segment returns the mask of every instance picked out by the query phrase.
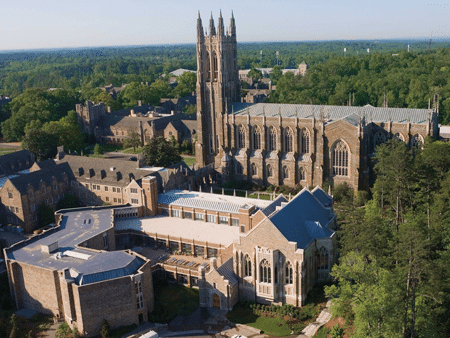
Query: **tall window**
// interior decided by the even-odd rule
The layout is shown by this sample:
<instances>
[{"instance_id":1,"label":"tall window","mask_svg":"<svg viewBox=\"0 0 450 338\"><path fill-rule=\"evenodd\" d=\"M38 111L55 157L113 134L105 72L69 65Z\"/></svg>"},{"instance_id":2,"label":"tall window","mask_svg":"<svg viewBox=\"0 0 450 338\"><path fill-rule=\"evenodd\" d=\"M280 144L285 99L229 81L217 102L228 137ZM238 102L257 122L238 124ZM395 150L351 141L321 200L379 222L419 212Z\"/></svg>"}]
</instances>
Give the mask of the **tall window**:
<instances>
[{"instance_id":1,"label":"tall window","mask_svg":"<svg viewBox=\"0 0 450 338\"><path fill-rule=\"evenodd\" d=\"M302 128L300 132L300 153L304 154L310 152L310 134L308 129L306 128Z\"/></svg>"},{"instance_id":2,"label":"tall window","mask_svg":"<svg viewBox=\"0 0 450 338\"><path fill-rule=\"evenodd\" d=\"M423 139L421 135L419 134L415 134L411 139L411 148L422 148L423 143Z\"/></svg>"},{"instance_id":3,"label":"tall window","mask_svg":"<svg viewBox=\"0 0 450 338\"><path fill-rule=\"evenodd\" d=\"M246 131L244 126L243 125L239 125L238 127L237 134L237 147L238 149L245 148L246 142L246 136L245 138Z\"/></svg>"},{"instance_id":4,"label":"tall window","mask_svg":"<svg viewBox=\"0 0 450 338\"><path fill-rule=\"evenodd\" d=\"M285 274L285 284L293 284L293 268L291 263L289 262L286 263Z\"/></svg>"},{"instance_id":5,"label":"tall window","mask_svg":"<svg viewBox=\"0 0 450 338\"><path fill-rule=\"evenodd\" d=\"M256 150L261 149L261 132L259 127L258 126L254 126L253 129L253 149Z\"/></svg>"},{"instance_id":6,"label":"tall window","mask_svg":"<svg viewBox=\"0 0 450 338\"><path fill-rule=\"evenodd\" d=\"M273 168L271 164L269 164L266 166L267 176L268 177L273 177Z\"/></svg>"},{"instance_id":7,"label":"tall window","mask_svg":"<svg viewBox=\"0 0 450 338\"><path fill-rule=\"evenodd\" d=\"M328 268L328 252L326 248L325 247L321 247L319 251L319 269L322 269L327 270Z\"/></svg>"},{"instance_id":8,"label":"tall window","mask_svg":"<svg viewBox=\"0 0 450 338\"><path fill-rule=\"evenodd\" d=\"M263 259L260 264L260 282L269 283L271 283L271 268L269 262L265 259Z\"/></svg>"},{"instance_id":9,"label":"tall window","mask_svg":"<svg viewBox=\"0 0 450 338\"><path fill-rule=\"evenodd\" d=\"M333 175L338 176L348 176L349 170L348 171L349 163L349 150L346 144L341 140L337 141L332 148L332 159L333 171Z\"/></svg>"},{"instance_id":10,"label":"tall window","mask_svg":"<svg viewBox=\"0 0 450 338\"><path fill-rule=\"evenodd\" d=\"M285 164L282 169L283 179L289 179L290 173L289 169Z\"/></svg>"},{"instance_id":11,"label":"tall window","mask_svg":"<svg viewBox=\"0 0 450 338\"><path fill-rule=\"evenodd\" d=\"M214 75L213 77L214 81L217 81L218 77L218 61L216 52L214 50L213 55L213 69Z\"/></svg>"},{"instance_id":12,"label":"tall window","mask_svg":"<svg viewBox=\"0 0 450 338\"><path fill-rule=\"evenodd\" d=\"M258 175L258 171L257 167L255 163L252 163L251 166L251 175L254 176Z\"/></svg>"},{"instance_id":13,"label":"tall window","mask_svg":"<svg viewBox=\"0 0 450 338\"><path fill-rule=\"evenodd\" d=\"M277 134L276 130L272 125L270 128L269 126L268 137L268 151L276 151L277 147Z\"/></svg>"},{"instance_id":14,"label":"tall window","mask_svg":"<svg viewBox=\"0 0 450 338\"><path fill-rule=\"evenodd\" d=\"M244 275L245 277L250 276L252 275L251 266L251 262L250 258L248 254L246 254L244 258Z\"/></svg>"},{"instance_id":15,"label":"tall window","mask_svg":"<svg viewBox=\"0 0 450 338\"><path fill-rule=\"evenodd\" d=\"M384 134L380 131L378 131L374 136L374 149L375 151L376 147L386 142L386 139Z\"/></svg>"},{"instance_id":16,"label":"tall window","mask_svg":"<svg viewBox=\"0 0 450 338\"><path fill-rule=\"evenodd\" d=\"M239 174L243 174L243 167L241 163L237 162L236 163L236 173Z\"/></svg>"},{"instance_id":17,"label":"tall window","mask_svg":"<svg viewBox=\"0 0 450 338\"><path fill-rule=\"evenodd\" d=\"M306 180L306 175L304 167L299 167L299 180L301 181Z\"/></svg>"},{"instance_id":18,"label":"tall window","mask_svg":"<svg viewBox=\"0 0 450 338\"><path fill-rule=\"evenodd\" d=\"M209 53L207 51L206 54L206 75L208 82L211 78L211 67L210 62L211 62Z\"/></svg>"},{"instance_id":19,"label":"tall window","mask_svg":"<svg viewBox=\"0 0 450 338\"><path fill-rule=\"evenodd\" d=\"M287 152L293 152L293 134L292 129L288 127L289 128L285 128L284 133L284 151Z\"/></svg>"}]
</instances>

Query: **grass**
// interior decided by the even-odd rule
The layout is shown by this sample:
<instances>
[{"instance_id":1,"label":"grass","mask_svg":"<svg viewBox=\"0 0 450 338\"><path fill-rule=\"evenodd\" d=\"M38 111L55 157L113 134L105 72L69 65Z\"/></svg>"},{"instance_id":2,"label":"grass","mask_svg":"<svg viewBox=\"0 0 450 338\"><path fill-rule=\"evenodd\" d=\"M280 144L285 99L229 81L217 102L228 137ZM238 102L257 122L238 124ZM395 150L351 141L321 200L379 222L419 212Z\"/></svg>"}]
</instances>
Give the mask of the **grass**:
<instances>
[{"instance_id":1,"label":"grass","mask_svg":"<svg viewBox=\"0 0 450 338\"><path fill-rule=\"evenodd\" d=\"M244 324L258 329L262 331L266 334L273 336L286 336L291 334L291 330L288 325L284 319L268 317L259 316L254 314L252 310L238 308L231 310L233 311L226 315L229 320L235 323Z\"/></svg>"},{"instance_id":2,"label":"grass","mask_svg":"<svg viewBox=\"0 0 450 338\"><path fill-rule=\"evenodd\" d=\"M196 160L195 157L183 157L183 161L190 167L191 167L196 164Z\"/></svg>"},{"instance_id":3,"label":"grass","mask_svg":"<svg viewBox=\"0 0 450 338\"><path fill-rule=\"evenodd\" d=\"M11 153L18 151L17 150L9 148L0 148L0 156L3 155L5 155Z\"/></svg>"},{"instance_id":4,"label":"grass","mask_svg":"<svg viewBox=\"0 0 450 338\"><path fill-rule=\"evenodd\" d=\"M151 315L150 321L162 323L168 323L177 316L181 315L182 316L192 314L199 306L199 294L198 290L177 284L170 284L165 281L155 280L154 283L155 309Z\"/></svg>"},{"instance_id":5,"label":"grass","mask_svg":"<svg viewBox=\"0 0 450 338\"><path fill-rule=\"evenodd\" d=\"M259 197L259 199L264 200L270 200L270 195L266 194L260 194ZM258 199L258 193L253 193L248 196L250 198Z\"/></svg>"},{"instance_id":6,"label":"grass","mask_svg":"<svg viewBox=\"0 0 450 338\"><path fill-rule=\"evenodd\" d=\"M132 147L130 148L124 149L121 151L122 153L133 154L140 154L142 152L142 148L136 148L135 151Z\"/></svg>"}]
</instances>

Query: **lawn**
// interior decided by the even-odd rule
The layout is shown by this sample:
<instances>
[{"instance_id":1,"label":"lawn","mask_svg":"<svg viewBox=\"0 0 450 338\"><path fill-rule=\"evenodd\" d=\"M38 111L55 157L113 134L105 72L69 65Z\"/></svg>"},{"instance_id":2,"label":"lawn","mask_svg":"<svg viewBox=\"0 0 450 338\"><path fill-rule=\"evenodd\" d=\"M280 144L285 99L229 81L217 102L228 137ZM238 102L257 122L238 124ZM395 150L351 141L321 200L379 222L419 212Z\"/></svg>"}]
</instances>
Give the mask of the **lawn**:
<instances>
[{"instance_id":1,"label":"lawn","mask_svg":"<svg viewBox=\"0 0 450 338\"><path fill-rule=\"evenodd\" d=\"M196 164L196 160L195 157L183 157L183 161L190 167L191 167Z\"/></svg>"},{"instance_id":2,"label":"lawn","mask_svg":"<svg viewBox=\"0 0 450 338\"><path fill-rule=\"evenodd\" d=\"M171 284L164 281L155 280L154 283L155 309L151 315L150 321L162 323L167 323L179 315L188 315L194 312L199 306L199 293L198 289L194 289L177 284Z\"/></svg>"},{"instance_id":3,"label":"lawn","mask_svg":"<svg viewBox=\"0 0 450 338\"><path fill-rule=\"evenodd\" d=\"M17 150L9 148L0 148L0 156L3 155L5 155L11 153L18 151Z\"/></svg>"},{"instance_id":4,"label":"lawn","mask_svg":"<svg viewBox=\"0 0 450 338\"><path fill-rule=\"evenodd\" d=\"M259 199L264 200L270 200L271 198L272 197L268 194L260 194L259 197ZM258 193L253 193L248 196L250 198L258 199Z\"/></svg>"},{"instance_id":5,"label":"lawn","mask_svg":"<svg viewBox=\"0 0 450 338\"><path fill-rule=\"evenodd\" d=\"M252 310L239 308L235 309L226 316L231 322L243 324L256 328L262 331L266 334L273 336L286 336L291 334L291 330L288 325L284 319L268 317L259 316L254 314Z\"/></svg>"},{"instance_id":6,"label":"lawn","mask_svg":"<svg viewBox=\"0 0 450 338\"><path fill-rule=\"evenodd\" d=\"M142 153L142 148L139 148L139 147L134 150L133 147L128 148L124 149L120 152L130 154L138 154Z\"/></svg>"}]
</instances>

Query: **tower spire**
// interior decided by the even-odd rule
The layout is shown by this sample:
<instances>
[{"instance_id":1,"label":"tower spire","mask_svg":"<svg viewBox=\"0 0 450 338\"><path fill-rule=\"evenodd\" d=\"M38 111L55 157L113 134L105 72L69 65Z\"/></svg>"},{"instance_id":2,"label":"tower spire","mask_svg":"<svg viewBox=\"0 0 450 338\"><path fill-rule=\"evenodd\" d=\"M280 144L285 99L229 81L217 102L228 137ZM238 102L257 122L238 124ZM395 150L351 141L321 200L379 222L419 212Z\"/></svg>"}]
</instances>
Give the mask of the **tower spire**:
<instances>
[{"instance_id":1,"label":"tower spire","mask_svg":"<svg viewBox=\"0 0 450 338\"><path fill-rule=\"evenodd\" d=\"M222 13L220 9L220 14L219 14L217 30L218 30L218 34L220 37L224 35L224 25L222 15Z\"/></svg>"},{"instance_id":2,"label":"tower spire","mask_svg":"<svg viewBox=\"0 0 450 338\"><path fill-rule=\"evenodd\" d=\"M230 22L229 30L229 34L234 37L236 37L236 29L234 15L232 10L232 12Z\"/></svg>"},{"instance_id":3,"label":"tower spire","mask_svg":"<svg viewBox=\"0 0 450 338\"><path fill-rule=\"evenodd\" d=\"M215 24L214 26L214 21L213 16L211 11L211 16L209 26L210 36L216 35Z\"/></svg>"},{"instance_id":4,"label":"tower spire","mask_svg":"<svg viewBox=\"0 0 450 338\"><path fill-rule=\"evenodd\" d=\"M202 22L200 14L200 11L198 11L197 28L197 34L198 38L203 37L204 35L203 29Z\"/></svg>"}]
</instances>

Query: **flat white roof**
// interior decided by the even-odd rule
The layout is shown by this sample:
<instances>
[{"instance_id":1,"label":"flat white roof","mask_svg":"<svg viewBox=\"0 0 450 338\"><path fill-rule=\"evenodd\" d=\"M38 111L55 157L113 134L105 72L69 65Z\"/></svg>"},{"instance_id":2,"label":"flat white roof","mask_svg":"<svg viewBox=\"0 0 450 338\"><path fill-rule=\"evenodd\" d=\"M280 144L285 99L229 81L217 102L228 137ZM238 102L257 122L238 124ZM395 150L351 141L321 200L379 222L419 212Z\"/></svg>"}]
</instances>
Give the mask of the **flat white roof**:
<instances>
[{"instance_id":1,"label":"flat white roof","mask_svg":"<svg viewBox=\"0 0 450 338\"><path fill-rule=\"evenodd\" d=\"M239 238L239 226L231 226L224 224L220 224L210 223L198 220L184 219L176 217L162 216L147 218L142 218L120 219L115 221L114 226L117 231L130 229L150 233L155 233L159 235L173 237L175 241L181 237L184 239L212 243L227 246L231 244L233 240Z\"/></svg>"},{"instance_id":2,"label":"flat white roof","mask_svg":"<svg viewBox=\"0 0 450 338\"><path fill-rule=\"evenodd\" d=\"M238 214L240 208L249 209L253 206L255 206L260 209L264 209L270 205L272 201L250 198L225 195L219 194L182 190L171 190L158 196L158 204L172 205L215 211Z\"/></svg>"}]
</instances>

